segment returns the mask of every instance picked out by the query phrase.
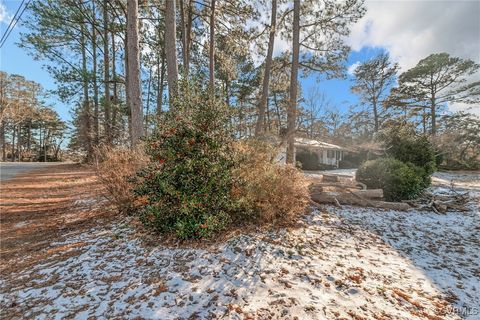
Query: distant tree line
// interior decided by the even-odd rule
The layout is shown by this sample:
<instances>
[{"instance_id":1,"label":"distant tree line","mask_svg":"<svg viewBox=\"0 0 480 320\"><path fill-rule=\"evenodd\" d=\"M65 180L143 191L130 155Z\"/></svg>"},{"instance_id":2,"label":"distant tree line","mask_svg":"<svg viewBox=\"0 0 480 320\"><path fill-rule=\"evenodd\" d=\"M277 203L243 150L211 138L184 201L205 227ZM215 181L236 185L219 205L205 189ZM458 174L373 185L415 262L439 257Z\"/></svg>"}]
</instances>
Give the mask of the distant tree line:
<instances>
[{"instance_id":1,"label":"distant tree line","mask_svg":"<svg viewBox=\"0 0 480 320\"><path fill-rule=\"evenodd\" d=\"M41 86L37 83L26 79L22 76L13 74L11 75L0 71L0 129L1 161L50 161L59 159L59 155L60 147L65 137L66 124L59 117L55 110L45 104L45 93Z\"/></svg>"}]
</instances>

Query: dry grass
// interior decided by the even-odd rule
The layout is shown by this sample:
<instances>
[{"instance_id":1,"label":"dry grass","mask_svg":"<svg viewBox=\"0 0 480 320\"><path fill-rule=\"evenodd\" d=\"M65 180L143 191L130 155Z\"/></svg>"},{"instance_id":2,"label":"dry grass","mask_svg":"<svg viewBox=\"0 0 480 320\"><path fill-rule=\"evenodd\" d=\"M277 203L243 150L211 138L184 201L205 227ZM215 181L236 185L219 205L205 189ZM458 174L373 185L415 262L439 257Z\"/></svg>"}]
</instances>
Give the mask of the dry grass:
<instances>
[{"instance_id":1,"label":"dry grass","mask_svg":"<svg viewBox=\"0 0 480 320\"><path fill-rule=\"evenodd\" d=\"M233 175L236 183L231 196L239 200L240 215L235 218L246 224L252 223L273 224L281 226L292 225L297 221L297 217L304 213L309 201L308 183L302 173L293 166L276 164L273 160L276 154L275 149L267 144L256 141L243 141L235 143L235 153L237 166L234 170ZM136 198L131 191L134 186L133 181L128 178L134 176L138 169L147 166L148 158L140 149L136 151L104 147L96 152L96 171L100 182L104 185L106 199L121 212L131 212L143 204L142 199Z\"/></svg>"},{"instance_id":2,"label":"dry grass","mask_svg":"<svg viewBox=\"0 0 480 320\"><path fill-rule=\"evenodd\" d=\"M121 212L131 212L136 206L140 205L139 200L132 194L133 183L129 178L133 177L137 171L148 163L148 157L144 154L142 145L134 150L122 148L102 147L96 150L95 165L95 169L100 182L103 184L106 190L105 195L106 199Z\"/></svg>"},{"instance_id":3,"label":"dry grass","mask_svg":"<svg viewBox=\"0 0 480 320\"><path fill-rule=\"evenodd\" d=\"M234 196L239 196L247 209L247 213L257 215L262 222L271 223L289 224L294 222L296 217L304 213L309 201L309 197L308 184L303 174L293 166L276 164L273 160L276 154L276 150L268 144L256 141L240 141L235 144L235 148L237 152L239 167L235 170L234 174L239 182L234 191Z\"/></svg>"}]
</instances>

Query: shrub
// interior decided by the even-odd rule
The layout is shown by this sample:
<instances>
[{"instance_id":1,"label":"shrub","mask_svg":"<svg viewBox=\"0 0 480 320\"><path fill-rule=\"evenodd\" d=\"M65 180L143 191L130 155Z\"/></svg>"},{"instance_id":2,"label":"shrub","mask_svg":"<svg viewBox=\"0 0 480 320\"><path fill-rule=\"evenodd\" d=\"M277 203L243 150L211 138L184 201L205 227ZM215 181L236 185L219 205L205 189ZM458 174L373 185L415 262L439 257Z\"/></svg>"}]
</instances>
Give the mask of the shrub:
<instances>
[{"instance_id":1,"label":"shrub","mask_svg":"<svg viewBox=\"0 0 480 320\"><path fill-rule=\"evenodd\" d=\"M199 238L209 236L227 226L230 222L231 213L236 207L234 199L230 196L233 186L233 180L231 174L234 164L232 146L232 137L229 131L228 112L224 105L211 99L204 93L190 92L186 91L186 95L172 104L171 109L159 123L157 130L146 142L146 152L152 163L139 173L135 194L146 198L147 203L140 218L145 224L163 233L173 232L180 238Z\"/></svg>"},{"instance_id":2,"label":"shrub","mask_svg":"<svg viewBox=\"0 0 480 320\"><path fill-rule=\"evenodd\" d=\"M423 135L417 135L414 131L407 128L399 129L394 128L386 131L380 134L380 138L383 142L386 150L387 156L392 157L406 163L411 163L416 166L422 168L424 171L417 171L422 174L422 178L424 187L428 187L431 182L430 176L436 171L436 152L434 147L427 136Z\"/></svg>"},{"instance_id":3,"label":"shrub","mask_svg":"<svg viewBox=\"0 0 480 320\"><path fill-rule=\"evenodd\" d=\"M141 205L141 200L136 198L132 192L134 185L132 179L138 169L146 165L148 161L142 147L133 150L120 148L103 147L96 150L95 155L95 169L100 181L106 190L104 194L110 204L114 205L120 212L131 212Z\"/></svg>"},{"instance_id":4,"label":"shrub","mask_svg":"<svg viewBox=\"0 0 480 320\"><path fill-rule=\"evenodd\" d=\"M300 163L303 170L316 170L318 169L319 159L317 154L316 153L309 150L299 149L296 153L296 161Z\"/></svg>"},{"instance_id":5,"label":"shrub","mask_svg":"<svg viewBox=\"0 0 480 320\"><path fill-rule=\"evenodd\" d=\"M309 195L305 176L297 169L290 165L281 165L273 162L277 151L268 144L257 141L239 141L235 145L237 166L232 173L236 182L233 194L242 209L240 216L244 220L283 224L291 223L299 215L303 213L308 203Z\"/></svg>"},{"instance_id":6,"label":"shrub","mask_svg":"<svg viewBox=\"0 0 480 320\"><path fill-rule=\"evenodd\" d=\"M174 234L181 239L185 239L209 237L227 228L242 226L249 223L270 222L285 222L304 211L308 201L308 190L301 173L293 167L274 164L274 150L265 144L244 141L235 143L230 132L229 112L226 106L218 101L210 99L207 94L193 91L187 88L181 100L175 101L171 107L172 112L167 112L156 130L145 142L146 153L151 162L136 174L134 194L144 200L144 205L139 215L142 222L160 233Z\"/></svg>"},{"instance_id":7,"label":"shrub","mask_svg":"<svg viewBox=\"0 0 480 320\"><path fill-rule=\"evenodd\" d=\"M425 187L422 175L424 175L423 168L418 167L410 163L404 163L399 160L391 158L380 159L367 161L359 167L356 173L356 180L365 184L370 188L380 188L384 190L384 196L387 201L396 201L412 199L416 197L422 192Z\"/></svg>"},{"instance_id":8,"label":"shrub","mask_svg":"<svg viewBox=\"0 0 480 320\"><path fill-rule=\"evenodd\" d=\"M367 149L370 146L360 146L356 152L345 152L343 158L339 163L339 168L342 169L358 168L362 163L368 160L373 160L379 157L378 155L371 151Z\"/></svg>"}]
</instances>

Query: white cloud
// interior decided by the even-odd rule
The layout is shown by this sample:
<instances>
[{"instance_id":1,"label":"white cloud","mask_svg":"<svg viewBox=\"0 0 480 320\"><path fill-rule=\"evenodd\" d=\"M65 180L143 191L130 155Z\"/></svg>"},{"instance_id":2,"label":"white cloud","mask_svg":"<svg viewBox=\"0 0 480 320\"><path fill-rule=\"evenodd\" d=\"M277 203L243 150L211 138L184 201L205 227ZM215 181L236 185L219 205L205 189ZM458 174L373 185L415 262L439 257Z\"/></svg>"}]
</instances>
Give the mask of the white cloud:
<instances>
[{"instance_id":1,"label":"white cloud","mask_svg":"<svg viewBox=\"0 0 480 320\"><path fill-rule=\"evenodd\" d=\"M0 2L0 23L9 23L12 17L11 16L8 12L6 8L6 7L3 2Z\"/></svg>"},{"instance_id":2,"label":"white cloud","mask_svg":"<svg viewBox=\"0 0 480 320\"><path fill-rule=\"evenodd\" d=\"M359 51L362 47L382 47L387 49L394 60L399 63L403 71L414 66L421 59L432 53L446 52L459 57L472 59L480 63L480 1L389 1L367 0L367 13L352 29L352 33L348 41L353 50Z\"/></svg>"},{"instance_id":3,"label":"white cloud","mask_svg":"<svg viewBox=\"0 0 480 320\"><path fill-rule=\"evenodd\" d=\"M448 107L449 111L455 112L456 111L465 111L480 116L480 106L477 104L456 103L455 103L454 104L450 104Z\"/></svg>"},{"instance_id":4,"label":"white cloud","mask_svg":"<svg viewBox=\"0 0 480 320\"><path fill-rule=\"evenodd\" d=\"M433 53L446 52L454 56L471 59L480 64L480 1L438 1L434 0L402 1L396 0L390 1L366 0L367 13L358 23L353 26L351 35L347 41L354 51L358 51L365 47L379 47L384 48L389 52L392 59L399 63L402 72L414 66L422 59ZM457 103L448 105L450 111L466 110L480 115L480 107ZM478 80L480 75L475 75L470 79Z\"/></svg>"},{"instance_id":5,"label":"white cloud","mask_svg":"<svg viewBox=\"0 0 480 320\"><path fill-rule=\"evenodd\" d=\"M347 71L349 75L353 75L356 68L360 65L360 61L358 61L354 63L347 68Z\"/></svg>"}]
</instances>

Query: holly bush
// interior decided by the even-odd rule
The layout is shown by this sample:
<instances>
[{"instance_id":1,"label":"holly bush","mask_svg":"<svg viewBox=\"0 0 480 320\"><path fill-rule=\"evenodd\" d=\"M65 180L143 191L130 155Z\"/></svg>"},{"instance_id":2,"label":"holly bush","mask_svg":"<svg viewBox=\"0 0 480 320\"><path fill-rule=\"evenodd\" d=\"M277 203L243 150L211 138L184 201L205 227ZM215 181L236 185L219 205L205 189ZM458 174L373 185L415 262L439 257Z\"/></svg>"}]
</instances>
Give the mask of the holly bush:
<instances>
[{"instance_id":1,"label":"holly bush","mask_svg":"<svg viewBox=\"0 0 480 320\"><path fill-rule=\"evenodd\" d=\"M195 91L190 87L185 89L183 96L172 103L170 109L160 121L156 130L146 141L146 152L150 159L150 164L138 173L137 184L134 191L137 196L147 200L141 214L141 221L163 233L174 232L181 239L207 237L227 226L231 219L231 212L236 210L236 201L230 196L233 186L232 169L235 165L232 150L232 136L229 130L229 111L225 105L209 97L207 93Z\"/></svg>"}]
</instances>

